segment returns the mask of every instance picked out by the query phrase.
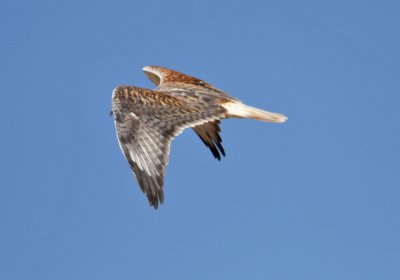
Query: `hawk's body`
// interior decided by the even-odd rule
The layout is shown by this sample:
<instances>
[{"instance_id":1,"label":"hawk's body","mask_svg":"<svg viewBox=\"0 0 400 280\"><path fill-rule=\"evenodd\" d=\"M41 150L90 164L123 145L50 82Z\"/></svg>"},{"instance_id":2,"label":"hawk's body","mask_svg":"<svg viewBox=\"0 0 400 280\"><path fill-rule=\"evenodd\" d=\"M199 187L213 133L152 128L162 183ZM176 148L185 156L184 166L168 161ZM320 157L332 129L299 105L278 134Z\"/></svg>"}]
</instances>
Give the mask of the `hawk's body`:
<instances>
[{"instance_id":1,"label":"hawk's body","mask_svg":"<svg viewBox=\"0 0 400 280\"><path fill-rule=\"evenodd\" d=\"M119 144L135 175L143 192L145 192L151 206L158 207L158 202L163 203L164 198L163 191L163 179L169 156L171 141L186 128L192 127L201 139L210 149L216 158L220 160L220 154L225 155L221 142L219 120L230 117L243 118L254 118L260 120L272 122L284 122L287 118L282 115L268 112L247 106L236 99L200 80L168 69L154 66L148 66L143 69L150 79L158 86L155 90L151 90L130 86L120 86L113 91L112 104Z\"/></svg>"}]
</instances>

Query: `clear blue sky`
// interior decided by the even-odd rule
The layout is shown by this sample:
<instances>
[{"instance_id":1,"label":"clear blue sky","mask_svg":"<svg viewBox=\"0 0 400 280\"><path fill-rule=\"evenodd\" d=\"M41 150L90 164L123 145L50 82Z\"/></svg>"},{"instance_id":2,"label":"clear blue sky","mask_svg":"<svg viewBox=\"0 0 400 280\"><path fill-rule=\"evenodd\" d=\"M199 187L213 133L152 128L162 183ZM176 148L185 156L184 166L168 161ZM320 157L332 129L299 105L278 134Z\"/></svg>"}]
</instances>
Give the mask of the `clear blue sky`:
<instances>
[{"instance_id":1,"label":"clear blue sky","mask_svg":"<svg viewBox=\"0 0 400 280\"><path fill-rule=\"evenodd\" d=\"M400 5L397 1L45 1L2 0L0 6L1 153L0 202L0 279L308 279L400 279L400 15ZM285 125L277 125L245 120L225 120L222 125L222 134L227 155L221 162L216 161L192 131L187 130L173 142L165 189L166 201L157 211L149 207L118 147L113 121L109 116L112 90L120 83L153 88L141 70L144 65L159 65L197 76L251 105L286 114L290 119Z\"/></svg>"}]
</instances>

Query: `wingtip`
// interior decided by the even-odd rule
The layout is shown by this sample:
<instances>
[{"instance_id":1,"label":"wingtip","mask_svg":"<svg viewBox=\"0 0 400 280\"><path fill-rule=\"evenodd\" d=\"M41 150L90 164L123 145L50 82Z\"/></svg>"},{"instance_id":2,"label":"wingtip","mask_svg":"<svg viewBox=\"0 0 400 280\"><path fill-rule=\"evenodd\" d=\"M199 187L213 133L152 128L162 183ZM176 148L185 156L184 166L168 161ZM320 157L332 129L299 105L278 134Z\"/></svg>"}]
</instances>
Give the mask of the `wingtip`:
<instances>
[{"instance_id":1,"label":"wingtip","mask_svg":"<svg viewBox=\"0 0 400 280\"><path fill-rule=\"evenodd\" d=\"M164 74L160 71L160 67L156 66L146 66L142 68L143 71L150 80L157 86L158 86L162 83L164 76Z\"/></svg>"},{"instance_id":2,"label":"wingtip","mask_svg":"<svg viewBox=\"0 0 400 280\"><path fill-rule=\"evenodd\" d=\"M144 66L142 69L144 72L149 71L151 70L151 66Z\"/></svg>"},{"instance_id":3,"label":"wingtip","mask_svg":"<svg viewBox=\"0 0 400 280\"><path fill-rule=\"evenodd\" d=\"M142 71L147 72L154 72L158 70L156 69L164 69L164 68L159 66L153 65L146 65L148 66L144 66L142 69Z\"/></svg>"}]
</instances>

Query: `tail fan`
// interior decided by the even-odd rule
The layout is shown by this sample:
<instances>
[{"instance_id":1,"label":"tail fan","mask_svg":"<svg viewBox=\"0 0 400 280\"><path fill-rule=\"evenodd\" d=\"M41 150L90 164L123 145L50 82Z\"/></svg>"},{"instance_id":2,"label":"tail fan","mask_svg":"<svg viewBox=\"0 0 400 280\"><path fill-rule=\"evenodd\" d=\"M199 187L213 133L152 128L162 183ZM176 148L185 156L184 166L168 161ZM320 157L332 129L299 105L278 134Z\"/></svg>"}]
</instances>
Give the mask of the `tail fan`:
<instances>
[{"instance_id":1,"label":"tail fan","mask_svg":"<svg viewBox=\"0 0 400 280\"><path fill-rule=\"evenodd\" d=\"M255 119L260 121L276 123L281 123L285 122L288 118L282 114L265 111L257 108L246 105L240 102L234 101L236 102L232 102L226 103L222 105L227 111L229 117L238 118L246 118Z\"/></svg>"}]
</instances>

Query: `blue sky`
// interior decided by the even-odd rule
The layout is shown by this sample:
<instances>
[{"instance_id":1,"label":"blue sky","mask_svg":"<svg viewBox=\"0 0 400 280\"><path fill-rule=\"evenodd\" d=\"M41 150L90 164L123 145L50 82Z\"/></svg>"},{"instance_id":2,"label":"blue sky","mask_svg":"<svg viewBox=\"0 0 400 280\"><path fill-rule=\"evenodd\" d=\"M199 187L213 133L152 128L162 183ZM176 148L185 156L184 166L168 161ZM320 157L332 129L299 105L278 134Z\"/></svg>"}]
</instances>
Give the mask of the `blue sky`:
<instances>
[{"instance_id":1,"label":"blue sky","mask_svg":"<svg viewBox=\"0 0 400 280\"><path fill-rule=\"evenodd\" d=\"M1 151L0 204L0 279L336 279L400 279L400 129L400 68L400 4L396 1L48 1L15 1L3 0L0 5L0 77L2 108L0 147ZM141 70L144 65L160 65L199 77L251 105L288 115L289 121L283 125L268 124L249 120L225 120L222 125L223 143L228 156L220 162L216 161L192 131L187 130L174 141L165 184L166 202L156 211L149 207L118 147L113 121L109 116L112 90L120 83L153 88Z\"/></svg>"}]
</instances>

